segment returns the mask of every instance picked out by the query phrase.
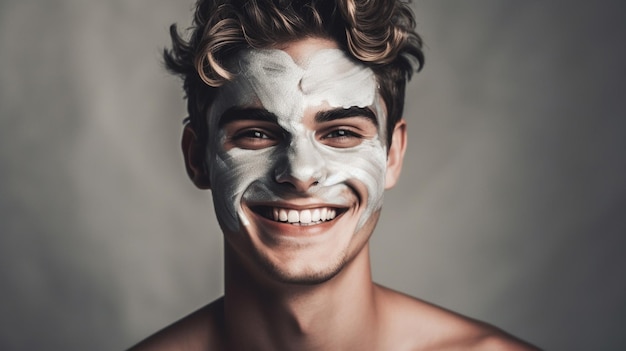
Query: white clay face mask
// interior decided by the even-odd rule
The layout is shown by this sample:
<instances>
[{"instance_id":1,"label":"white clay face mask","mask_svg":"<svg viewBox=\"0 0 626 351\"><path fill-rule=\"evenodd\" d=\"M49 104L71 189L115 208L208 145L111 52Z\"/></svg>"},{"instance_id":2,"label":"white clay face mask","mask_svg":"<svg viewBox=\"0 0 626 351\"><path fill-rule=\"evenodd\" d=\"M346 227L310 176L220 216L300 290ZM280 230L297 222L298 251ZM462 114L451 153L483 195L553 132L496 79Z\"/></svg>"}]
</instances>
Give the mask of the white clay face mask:
<instances>
[{"instance_id":1,"label":"white clay face mask","mask_svg":"<svg viewBox=\"0 0 626 351\"><path fill-rule=\"evenodd\" d=\"M386 165L385 121L384 110L380 105L375 76L370 69L351 60L339 49L325 49L316 51L303 62L296 63L287 52L275 49L261 50L253 49L240 53L237 77L222 87L208 115L209 135L208 160L215 207L220 223L231 231L238 231L241 222L245 227L250 222L242 209L242 203L287 201L284 197L284 184L279 184L275 178L287 172L291 177L304 180L314 178L318 183L305 194L326 203L341 206L351 205L354 198L345 195L351 189L349 184L358 183L367 190L367 204L357 224L357 231L372 214L382 206ZM304 123L305 109L317 106L333 108L370 107L377 116L378 134L372 138L363 139L358 145L346 148L336 148L321 143L313 130ZM259 149L224 148L225 134L218 124L222 114L232 107L252 107L265 109L277 117L277 123L287 136L288 143Z\"/></svg>"}]
</instances>

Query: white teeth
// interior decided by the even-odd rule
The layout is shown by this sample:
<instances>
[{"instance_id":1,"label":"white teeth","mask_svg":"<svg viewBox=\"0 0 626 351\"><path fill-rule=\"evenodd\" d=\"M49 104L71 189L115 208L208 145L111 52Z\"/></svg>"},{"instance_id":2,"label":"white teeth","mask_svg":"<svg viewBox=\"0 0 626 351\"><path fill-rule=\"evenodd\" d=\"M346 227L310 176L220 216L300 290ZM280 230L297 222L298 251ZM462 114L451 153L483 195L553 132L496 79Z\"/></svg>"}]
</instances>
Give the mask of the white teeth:
<instances>
[{"instance_id":1,"label":"white teeth","mask_svg":"<svg viewBox=\"0 0 626 351\"><path fill-rule=\"evenodd\" d=\"M336 210L334 209L323 207L324 208L307 209L300 211L291 209L277 208L272 208L271 214L271 218L276 221L282 222L286 222L294 224L318 224L322 222L331 220L336 217Z\"/></svg>"},{"instance_id":2,"label":"white teeth","mask_svg":"<svg viewBox=\"0 0 626 351\"><path fill-rule=\"evenodd\" d=\"M299 222L299 215L298 211L294 210L289 210L288 214L288 218L287 221L291 223Z\"/></svg>"},{"instance_id":3,"label":"white teeth","mask_svg":"<svg viewBox=\"0 0 626 351\"><path fill-rule=\"evenodd\" d=\"M314 209L311 216L311 221L316 222L320 221L320 210L318 209Z\"/></svg>"},{"instance_id":4,"label":"white teeth","mask_svg":"<svg viewBox=\"0 0 626 351\"><path fill-rule=\"evenodd\" d=\"M280 209L279 211L279 215L278 220L282 222L286 222L288 219L287 211L283 209Z\"/></svg>"},{"instance_id":5,"label":"white teeth","mask_svg":"<svg viewBox=\"0 0 626 351\"><path fill-rule=\"evenodd\" d=\"M300 223L307 224L311 223L311 214L310 210L304 210L300 212L299 220L300 218Z\"/></svg>"}]
</instances>

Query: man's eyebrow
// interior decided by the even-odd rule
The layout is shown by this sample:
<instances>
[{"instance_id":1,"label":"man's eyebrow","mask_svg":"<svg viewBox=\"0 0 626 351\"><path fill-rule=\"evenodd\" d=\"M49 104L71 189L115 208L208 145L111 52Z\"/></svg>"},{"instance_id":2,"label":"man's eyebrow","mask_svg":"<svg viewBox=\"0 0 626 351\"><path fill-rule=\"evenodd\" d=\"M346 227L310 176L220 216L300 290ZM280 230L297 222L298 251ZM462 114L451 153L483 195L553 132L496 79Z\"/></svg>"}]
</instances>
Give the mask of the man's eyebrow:
<instances>
[{"instance_id":1,"label":"man's eyebrow","mask_svg":"<svg viewBox=\"0 0 626 351\"><path fill-rule=\"evenodd\" d=\"M245 120L267 121L268 122L277 123L277 116L270 112L265 109L260 108L244 107L231 107L224 112L220 117L218 124L218 128L222 127L226 124L234 121Z\"/></svg>"},{"instance_id":2,"label":"man's eyebrow","mask_svg":"<svg viewBox=\"0 0 626 351\"><path fill-rule=\"evenodd\" d=\"M315 121L318 123L326 122L344 118L355 117L363 117L367 119L376 126L378 127L378 120L374 112L368 107L363 108L361 107L353 106L349 108L339 108L323 111L318 112L315 117Z\"/></svg>"}]
</instances>

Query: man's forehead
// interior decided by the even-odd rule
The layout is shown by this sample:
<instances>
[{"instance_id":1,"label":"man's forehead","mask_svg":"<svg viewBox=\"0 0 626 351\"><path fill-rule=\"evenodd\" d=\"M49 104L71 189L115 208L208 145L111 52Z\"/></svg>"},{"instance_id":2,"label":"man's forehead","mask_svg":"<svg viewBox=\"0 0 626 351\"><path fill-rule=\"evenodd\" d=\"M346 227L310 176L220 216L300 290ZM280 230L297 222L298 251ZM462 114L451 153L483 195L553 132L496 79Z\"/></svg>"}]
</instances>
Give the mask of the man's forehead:
<instances>
[{"instance_id":1,"label":"man's forehead","mask_svg":"<svg viewBox=\"0 0 626 351\"><path fill-rule=\"evenodd\" d=\"M251 49L242 51L236 58L235 78L220 88L215 108L220 112L212 117L211 125L219 124L215 119L221 119L221 114L231 107L262 108L277 116L281 121L300 122L307 108L325 105L330 109L368 108L377 105L377 83L372 70L364 65L351 59L341 49L315 47L311 50L300 48L297 64L288 52L278 49ZM382 110L374 107L375 115L380 116Z\"/></svg>"},{"instance_id":2,"label":"man's forehead","mask_svg":"<svg viewBox=\"0 0 626 351\"><path fill-rule=\"evenodd\" d=\"M308 60L313 53L326 49L339 49L339 46L333 40L316 37L310 37L302 40L292 41L274 45L272 49L282 50L290 56L294 62L303 67L307 64Z\"/></svg>"},{"instance_id":3,"label":"man's forehead","mask_svg":"<svg viewBox=\"0 0 626 351\"><path fill-rule=\"evenodd\" d=\"M239 78L251 80L255 85L259 81L275 81L290 88L296 88L306 95L310 95L322 86L326 88L340 82L347 85L369 81L369 88L375 88L374 74L371 69L362 64L351 59L344 51L337 48L314 48L307 50L301 49L296 61L287 51L276 49L256 49L246 50L240 53L238 59Z\"/></svg>"}]
</instances>

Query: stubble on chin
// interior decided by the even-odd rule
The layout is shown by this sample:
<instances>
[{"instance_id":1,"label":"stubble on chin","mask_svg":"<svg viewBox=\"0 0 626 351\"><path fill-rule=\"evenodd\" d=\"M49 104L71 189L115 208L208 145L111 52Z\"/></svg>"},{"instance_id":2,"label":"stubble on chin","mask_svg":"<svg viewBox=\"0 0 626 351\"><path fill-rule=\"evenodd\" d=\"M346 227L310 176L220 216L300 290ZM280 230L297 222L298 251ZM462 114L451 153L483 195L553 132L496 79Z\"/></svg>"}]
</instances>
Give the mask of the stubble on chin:
<instances>
[{"instance_id":1,"label":"stubble on chin","mask_svg":"<svg viewBox=\"0 0 626 351\"><path fill-rule=\"evenodd\" d=\"M309 286L321 284L330 280L338 274L343 269L346 264L346 256L344 252L332 262L325 261L324 266L316 266L300 267L296 269L293 267L284 267L280 264L273 262L270 258L263 256L260 252L255 252L256 260L259 264L263 272L271 279L280 283L292 285L305 285Z\"/></svg>"}]
</instances>

